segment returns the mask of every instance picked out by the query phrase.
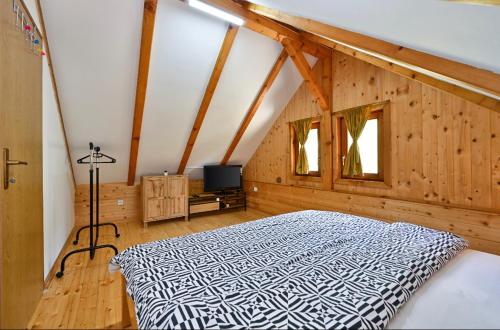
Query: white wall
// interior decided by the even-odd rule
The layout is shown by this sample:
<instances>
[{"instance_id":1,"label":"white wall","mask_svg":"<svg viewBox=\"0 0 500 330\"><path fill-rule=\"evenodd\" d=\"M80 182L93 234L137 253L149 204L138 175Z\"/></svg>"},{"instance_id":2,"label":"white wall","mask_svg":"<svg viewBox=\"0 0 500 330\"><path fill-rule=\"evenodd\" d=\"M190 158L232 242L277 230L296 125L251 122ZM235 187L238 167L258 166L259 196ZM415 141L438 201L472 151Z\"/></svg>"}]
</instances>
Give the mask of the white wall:
<instances>
[{"instance_id":1,"label":"white wall","mask_svg":"<svg viewBox=\"0 0 500 330\"><path fill-rule=\"evenodd\" d=\"M43 184L44 258L44 277L46 277L57 258L74 226L74 186L69 161L66 150L63 132L60 120L46 57L43 57L43 159ZM36 23L40 26L34 0L29 0L25 2Z\"/></svg>"},{"instance_id":2,"label":"white wall","mask_svg":"<svg viewBox=\"0 0 500 330\"><path fill-rule=\"evenodd\" d=\"M125 182L127 177L130 148L130 141L133 119L143 16L144 0L65 0L43 1L41 3L57 82L71 156L75 160L88 154L89 141L101 147L102 152L117 159L116 163L102 166L100 183ZM88 167L73 163L77 185L88 183Z\"/></svg>"},{"instance_id":3,"label":"white wall","mask_svg":"<svg viewBox=\"0 0 500 330\"><path fill-rule=\"evenodd\" d=\"M50 77L49 69L45 59L44 61L43 72L43 182L44 216L44 277L46 277L52 266L58 256L74 226L74 194L75 194L69 160L67 154L63 134Z\"/></svg>"}]
</instances>

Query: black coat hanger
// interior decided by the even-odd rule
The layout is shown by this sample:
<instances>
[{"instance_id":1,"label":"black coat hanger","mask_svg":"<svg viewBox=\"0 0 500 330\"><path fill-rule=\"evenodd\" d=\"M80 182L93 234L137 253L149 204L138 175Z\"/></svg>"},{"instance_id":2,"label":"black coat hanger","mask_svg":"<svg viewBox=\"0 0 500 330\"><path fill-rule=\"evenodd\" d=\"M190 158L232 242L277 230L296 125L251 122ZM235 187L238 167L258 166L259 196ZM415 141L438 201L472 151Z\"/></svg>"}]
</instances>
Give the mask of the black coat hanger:
<instances>
[{"instance_id":1,"label":"black coat hanger","mask_svg":"<svg viewBox=\"0 0 500 330\"><path fill-rule=\"evenodd\" d=\"M89 164L91 163L90 159L91 155L95 158L94 159L93 163L97 164L110 163L116 163L116 159L100 152L100 147L98 146L93 146L95 145L91 142L90 141L89 145L91 152L90 154L77 160L78 165L79 164Z\"/></svg>"}]
</instances>

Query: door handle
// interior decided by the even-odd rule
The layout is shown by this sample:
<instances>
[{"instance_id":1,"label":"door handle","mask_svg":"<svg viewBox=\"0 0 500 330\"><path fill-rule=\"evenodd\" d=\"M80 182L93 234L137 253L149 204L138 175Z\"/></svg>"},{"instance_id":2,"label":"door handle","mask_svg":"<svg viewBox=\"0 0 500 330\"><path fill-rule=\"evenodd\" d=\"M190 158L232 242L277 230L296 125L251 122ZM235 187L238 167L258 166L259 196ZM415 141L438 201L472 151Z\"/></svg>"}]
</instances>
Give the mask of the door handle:
<instances>
[{"instance_id":1,"label":"door handle","mask_svg":"<svg viewBox=\"0 0 500 330\"><path fill-rule=\"evenodd\" d=\"M8 166L17 165L28 165L28 163L24 161L12 160L8 160L7 163Z\"/></svg>"},{"instance_id":2,"label":"door handle","mask_svg":"<svg viewBox=\"0 0 500 330\"><path fill-rule=\"evenodd\" d=\"M3 184L4 190L8 189L9 185L9 166L20 165L28 165L27 161L11 160L9 158L9 149L7 148L3 148Z\"/></svg>"}]
</instances>

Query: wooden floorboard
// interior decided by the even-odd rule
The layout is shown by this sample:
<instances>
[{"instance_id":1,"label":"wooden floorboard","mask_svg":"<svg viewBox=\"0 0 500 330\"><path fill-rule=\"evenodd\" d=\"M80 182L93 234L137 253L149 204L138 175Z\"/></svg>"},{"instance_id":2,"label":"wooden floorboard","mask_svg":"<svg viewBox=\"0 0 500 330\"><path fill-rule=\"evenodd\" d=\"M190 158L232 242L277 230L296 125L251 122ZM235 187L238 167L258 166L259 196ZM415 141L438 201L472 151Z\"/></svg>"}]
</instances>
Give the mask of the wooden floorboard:
<instances>
[{"instance_id":1,"label":"wooden floorboard","mask_svg":"<svg viewBox=\"0 0 500 330\"><path fill-rule=\"evenodd\" d=\"M108 272L108 263L113 254L111 248L96 251L96 256L94 260L89 259L88 253L83 253L71 256L67 261L65 273L62 279L53 278L46 289L30 324L30 328L77 328L81 329L98 328L108 328L116 325L121 319L121 299L120 274ZM121 251L130 246L151 241L175 237L214 229L257 219L268 216L268 214L255 210L250 209L246 211L240 211L197 217L186 223L183 218L176 220L169 220L151 224L145 229L141 223L137 221L118 223L121 238L115 238L111 227L101 229L99 241L103 244L107 243L114 244ZM77 248L85 247L88 243L88 230L85 230L77 247L71 244L65 248L65 253Z\"/></svg>"}]
</instances>

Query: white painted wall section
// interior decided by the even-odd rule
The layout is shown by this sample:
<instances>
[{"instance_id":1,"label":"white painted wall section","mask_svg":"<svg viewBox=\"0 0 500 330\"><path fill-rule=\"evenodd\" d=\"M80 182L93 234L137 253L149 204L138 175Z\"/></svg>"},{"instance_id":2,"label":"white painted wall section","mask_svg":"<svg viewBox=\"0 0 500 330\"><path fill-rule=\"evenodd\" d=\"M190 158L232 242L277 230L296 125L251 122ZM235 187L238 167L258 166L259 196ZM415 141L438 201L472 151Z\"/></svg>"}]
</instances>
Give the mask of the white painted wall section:
<instances>
[{"instance_id":1,"label":"white painted wall section","mask_svg":"<svg viewBox=\"0 0 500 330\"><path fill-rule=\"evenodd\" d=\"M127 176L138 67L144 0L52 0L42 2L43 9L52 55L72 158L75 161L89 152L88 143L91 141L102 147L102 151L118 159L116 164L102 166L101 183L126 181ZM88 183L88 166L73 164L77 183Z\"/></svg>"},{"instance_id":2,"label":"white painted wall section","mask_svg":"<svg viewBox=\"0 0 500 330\"><path fill-rule=\"evenodd\" d=\"M75 193L69 159L67 155L62 127L60 123L57 107L51 83L49 70L46 62L44 59L43 78L43 189L44 221L44 276L45 278L56 260L74 226L74 197Z\"/></svg>"}]
</instances>

